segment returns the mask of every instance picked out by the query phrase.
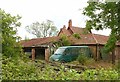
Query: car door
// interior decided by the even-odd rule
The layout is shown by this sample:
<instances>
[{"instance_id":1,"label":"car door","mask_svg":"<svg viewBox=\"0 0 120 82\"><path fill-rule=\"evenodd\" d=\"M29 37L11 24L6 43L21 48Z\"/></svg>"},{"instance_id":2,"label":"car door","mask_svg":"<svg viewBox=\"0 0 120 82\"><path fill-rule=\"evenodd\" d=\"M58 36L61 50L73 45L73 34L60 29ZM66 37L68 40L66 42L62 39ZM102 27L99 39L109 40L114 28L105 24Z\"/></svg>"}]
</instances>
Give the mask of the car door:
<instances>
[{"instance_id":1,"label":"car door","mask_svg":"<svg viewBox=\"0 0 120 82\"><path fill-rule=\"evenodd\" d=\"M71 52L69 48L67 48L64 53L63 58L62 60L67 61L65 62L71 61Z\"/></svg>"}]
</instances>

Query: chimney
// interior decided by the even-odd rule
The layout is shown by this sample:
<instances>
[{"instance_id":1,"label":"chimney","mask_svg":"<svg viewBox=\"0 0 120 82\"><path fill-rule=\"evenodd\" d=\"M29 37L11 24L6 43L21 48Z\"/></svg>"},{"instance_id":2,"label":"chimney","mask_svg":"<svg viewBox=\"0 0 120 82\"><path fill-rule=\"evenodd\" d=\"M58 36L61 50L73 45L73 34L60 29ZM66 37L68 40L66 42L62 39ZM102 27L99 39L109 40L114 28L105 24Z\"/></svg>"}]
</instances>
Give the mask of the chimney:
<instances>
[{"instance_id":1,"label":"chimney","mask_svg":"<svg viewBox=\"0 0 120 82\"><path fill-rule=\"evenodd\" d=\"M69 28L72 27L72 20L70 19L68 23L68 26Z\"/></svg>"},{"instance_id":2,"label":"chimney","mask_svg":"<svg viewBox=\"0 0 120 82\"><path fill-rule=\"evenodd\" d=\"M64 24L63 28L66 29L66 26Z\"/></svg>"}]
</instances>

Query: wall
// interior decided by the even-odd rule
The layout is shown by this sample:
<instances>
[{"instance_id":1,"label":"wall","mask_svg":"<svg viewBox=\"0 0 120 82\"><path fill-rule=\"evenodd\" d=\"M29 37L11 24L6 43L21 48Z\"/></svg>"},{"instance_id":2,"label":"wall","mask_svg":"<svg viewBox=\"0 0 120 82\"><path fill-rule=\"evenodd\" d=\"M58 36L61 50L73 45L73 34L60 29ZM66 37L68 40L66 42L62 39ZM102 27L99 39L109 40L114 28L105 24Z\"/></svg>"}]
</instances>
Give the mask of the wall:
<instances>
[{"instance_id":1,"label":"wall","mask_svg":"<svg viewBox=\"0 0 120 82\"><path fill-rule=\"evenodd\" d=\"M120 45L118 48L118 45L115 49L115 52L116 60L120 59Z\"/></svg>"},{"instance_id":2,"label":"wall","mask_svg":"<svg viewBox=\"0 0 120 82\"><path fill-rule=\"evenodd\" d=\"M49 62L50 51L49 48L46 48L45 51L45 61L48 62Z\"/></svg>"},{"instance_id":3,"label":"wall","mask_svg":"<svg viewBox=\"0 0 120 82\"><path fill-rule=\"evenodd\" d=\"M97 60L96 51L96 46L92 45L94 46L89 46L90 50L92 51L93 57L96 61Z\"/></svg>"}]
</instances>

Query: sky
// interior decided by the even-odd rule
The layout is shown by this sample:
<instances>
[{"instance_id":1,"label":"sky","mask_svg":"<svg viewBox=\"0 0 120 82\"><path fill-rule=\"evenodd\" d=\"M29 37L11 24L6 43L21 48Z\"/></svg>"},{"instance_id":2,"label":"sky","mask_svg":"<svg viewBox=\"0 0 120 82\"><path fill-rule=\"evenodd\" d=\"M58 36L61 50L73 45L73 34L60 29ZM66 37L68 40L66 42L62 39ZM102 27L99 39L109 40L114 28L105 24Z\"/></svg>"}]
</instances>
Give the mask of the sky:
<instances>
[{"instance_id":1,"label":"sky","mask_svg":"<svg viewBox=\"0 0 120 82\"><path fill-rule=\"evenodd\" d=\"M32 38L36 38L33 35L28 33L25 29L26 26L32 24L33 22L40 21L38 22L46 21L48 19L53 21L55 26L59 29L63 27L63 25L66 25L67 28L69 19L73 20L72 21L72 25L74 26L81 27L85 27L87 17L85 17L82 13L83 8L87 6L87 0L0 0L0 8L6 12L9 13L14 16L14 15L16 16L17 14L21 16L20 22L22 23L21 27L18 28L18 35L21 36L22 39L25 39L25 37ZM97 31L93 30L91 31L96 34L108 35L110 34L110 30L106 29L108 30Z\"/></svg>"}]
</instances>

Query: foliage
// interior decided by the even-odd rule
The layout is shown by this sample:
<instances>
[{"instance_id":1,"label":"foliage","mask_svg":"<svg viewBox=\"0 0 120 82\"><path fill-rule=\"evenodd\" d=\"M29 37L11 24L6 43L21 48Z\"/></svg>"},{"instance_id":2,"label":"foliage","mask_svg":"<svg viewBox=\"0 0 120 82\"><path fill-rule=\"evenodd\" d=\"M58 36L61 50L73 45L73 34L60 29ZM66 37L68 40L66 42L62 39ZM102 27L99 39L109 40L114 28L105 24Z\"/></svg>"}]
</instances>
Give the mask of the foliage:
<instances>
[{"instance_id":1,"label":"foliage","mask_svg":"<svg viewBox=\"0 0 120 82\"><path fill-rule=\"evenodd\" d=\"M25 62L21 60L19 60L19 63L14 61L15 60L6 59L6 57L3 61L2 68L3 66L2 71L2 77L5 81L5 79L10 80L64 80L71 79L71 80L73 79L78 80L79 78L79 74L76 74L76 71L72 70L66 70L66 72L63 71L65 70L63 66L62 68L61 66L60 71L55 71L54 69L56 68L46 64L45 66L44 64L43 67L39 67L43 65L40 62L38 63L32 62L28 60L26 61L28 62Z\"/></svg>"},{"instance_id":2,"label":"foliage","mask_svg":"<svg viewBox=\"0 0 120 82\"><path fill-rule=\"evenodd\" d=\"M107 69L107 70L103 68L99 69L95 70L97 69L90 69L86 70L82 73L80 77L83 78L85 79L83 80L118 80L118 71L114 69Z\"/></svg>"},{"instance_id":3,"label":"foliage","mask_svg":"<svg viewBox=\"0 0 120 82\"><path fill-rule=\"evenodd\" d=\"M78 39L80 39L80 35L76 33L74 33L73 36Z\"/></svg>"},{"instance_id":4,"label":"foliage","mask_svg":"<svg viewBox=\"0 0 120 82\"><path fill-rule=\"evenodd\" d=\"M63 46L67 46L71 45L71 42L70 42L68 37L65 35L61 35L59 41L53 43L58 47Z\"/></svg>"},{"instance_id":5,"label":"foliage","mask_svg":"<svg viewBox=\"0 0 120 82\"><path fill-rule=\"evenodd\" d=\"M88 30L94 29L99 30L107 29L107 28L111 29L111 33L108 41L105 47L106 52L108 52L112 50L113 48L114 50L115 44L116 42L120 40L120 29L119 25L120 25L118 21L119 21L120 13L119 8L120 10L120 2L103 2L105 1L99 2L101 1L97 2L92 2L88 1L88 5L85 9L84 7L84 12L82 13L90 18L87 20L86 27ZM111 44L113 45L110 45Z\"/></svg>"},{"instance_id":6,"label":"foliage","mask_svg":"<svg viewBox=\"0 0 120 82\"><path fill-rule=\"evenodd\" d=\"M55 66L52 66L48 64L42 64L41 61L34 62L29 60L23 61L23 59L19 59L17 63L16 61L9 58L3 58L2 71L2 79L5 80L117 80L118 78L118 71L114 69L86 69L84 72L82 69L80 75L76 70L72 69L65 68L64 66L60 66L59 68ZM58 69L60 70L57 70Z\"/></svg>"},{"instance_id":7,"label":"foliage","mask_svg":"<svg viewBox=\"0 0 120 82\"><path fill-rule=\"evenodd\" d=\"M2 38L1 42L2 40L2 53L4 56L11 57L15 57L20 55L20 52L21 48L20 45L15 41L19 41L19 39L21 38L16 35L17 29L15 28L20 26L20 22L18 20L22 17L17 16L19 15L15 16L12 16L4 11L0 9L0 15L1 17L0 22L1 26L0 24L0 29L2 30L2 34L1 35L3 36L0 36Z\"/></svg>"},{"instance_id":8,"label":"foliage","mask_svg":"<svg viewBox=\"0 0 120 82\"><path fill-rule=\"evenodd\" d=\"M82 53L78 56L77 60L78 62L84 65L85 63L86 65L86 62L88 59L86 55Z\"/></svg>"},{"instance_id":9,"label":"foliage","mask_svg":"<svg viewBox=\"0 0 120 82\"><path fill-rule=\"evenodd\" d=\"M46 37L50 36L48 37L53 36L57 34L57 29L54 25L54 23L50 20L46 20L48 21L40 23L38 22L32 23L31 25L27 26L26 25L26 30L30 33L36 36L37 37Z\"/></svg>"}]
</instances>

